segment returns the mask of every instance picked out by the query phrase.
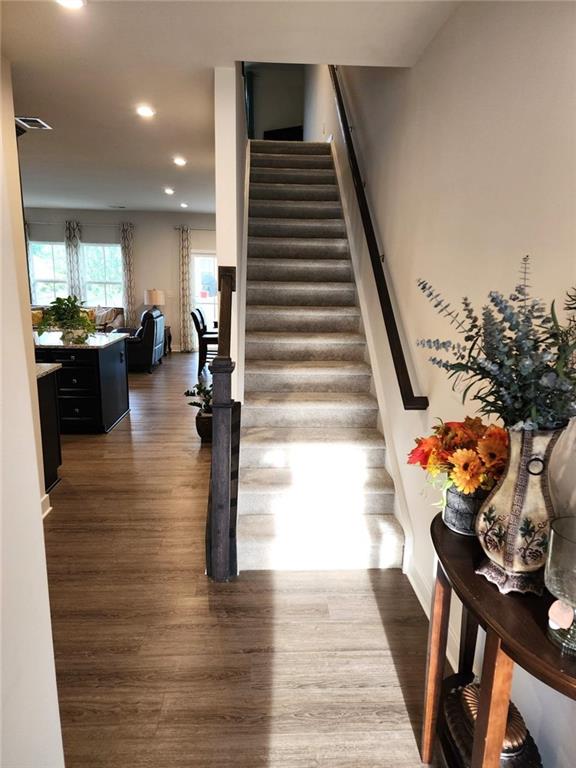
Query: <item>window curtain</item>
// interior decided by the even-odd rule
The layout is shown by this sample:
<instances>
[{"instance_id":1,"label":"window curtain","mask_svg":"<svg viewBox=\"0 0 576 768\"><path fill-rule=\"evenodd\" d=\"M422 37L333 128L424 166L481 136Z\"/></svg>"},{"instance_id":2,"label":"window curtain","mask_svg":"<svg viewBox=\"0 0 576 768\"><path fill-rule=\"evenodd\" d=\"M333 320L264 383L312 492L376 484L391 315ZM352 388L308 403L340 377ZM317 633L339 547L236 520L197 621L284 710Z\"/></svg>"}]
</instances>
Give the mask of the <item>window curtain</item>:
<instances>
[{"instance_id":1,"label":"window curtain","mask_svg":"<svg viewBox=\"0 0 576 768\"><path fill-rule=\"evenodd\" d=\"M65 221L65 244L67 260L69 291L71 296L72 295L82 299L81 290L80 271L79 267L81 236L81 226L79 222L75 221Z\"/></svg>"},{"instance_id":2,"label":"window curtain","mask_svg":"<svg viewBox=\"0 0 576 768\"><path fill-rule=\"evenodd\" d=\"M131 327L136 325L135 285L134 280L133 249L134 251L134 225L129 222L121 223L120 230L120 242L122 254L123 279L124 287L124 299L126 316L125 321L127 326Z\"/></svg>"},{"instance_id":3,"label":"window curtain","mask_svg":"<svg viewBox=\"0 0 576 768\"><path fill-rule=\"evenodd\" d=\"M193 338L191 320L191 282L190 278L191 266L190 241L190 228L183 226L179 228L180 236L179 273L180 301L180 348L182 352L191 352L193 349Z\"/></svg>"}]
</instances>

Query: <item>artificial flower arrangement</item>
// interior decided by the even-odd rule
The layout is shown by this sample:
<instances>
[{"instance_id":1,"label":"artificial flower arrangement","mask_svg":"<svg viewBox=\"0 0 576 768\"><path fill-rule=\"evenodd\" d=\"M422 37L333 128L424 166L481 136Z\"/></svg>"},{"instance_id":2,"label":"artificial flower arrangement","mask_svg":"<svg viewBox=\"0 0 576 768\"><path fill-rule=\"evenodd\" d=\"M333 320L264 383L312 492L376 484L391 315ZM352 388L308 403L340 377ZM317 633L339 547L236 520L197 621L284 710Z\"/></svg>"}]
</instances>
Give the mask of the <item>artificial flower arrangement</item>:
<instances>
[{"instance_id":1,"label":"artificial flower arrangement","mask_svg":"<svg viewBox=\"0 0 576 768\"><path fill-rule=\"evenodd\" d=\"M441 422L434 428L431 436L416 438L416 446L409 454L407 463L421 466L433 482L441 473L447 476L446 488L453 486L463 494L472 494L479 489L490 491L500 478L505 468L508 457L508 434L506 430L495 425L485 425L480 418L467 418L462 422Z\"/></svg>"}]
</instances>

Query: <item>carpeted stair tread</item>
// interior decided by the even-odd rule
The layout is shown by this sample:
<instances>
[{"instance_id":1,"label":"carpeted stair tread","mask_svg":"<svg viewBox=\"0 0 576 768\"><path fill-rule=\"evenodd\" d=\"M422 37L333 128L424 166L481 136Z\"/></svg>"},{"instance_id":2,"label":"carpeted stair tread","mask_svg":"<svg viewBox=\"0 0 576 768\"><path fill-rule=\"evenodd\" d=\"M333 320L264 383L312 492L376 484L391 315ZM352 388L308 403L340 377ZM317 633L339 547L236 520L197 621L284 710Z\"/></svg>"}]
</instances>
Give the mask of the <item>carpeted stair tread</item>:
<instances>
[{"instance_id":1,"label":"carpeted stair tread","mask_svg":"<svg viewBox=\"0 0 576 768\"><path fill-rule=\"evenodd\" d=\"M342 218L342 211L341 204L336 200L281 200L273 199L267 200L262 199L258 200L251 200L249 204L249 215L253 217L262 218L266 217L275 218L333 219Z\"/></svg>"},{"instance_id":2,"label":"carpeted stair tread","mask_svg":"<svg viewBox=\"0 0 576 768\"><path fill-rule=\"evenodd\" d=\"M249 196L250 200L270 201L276 200L287 201L308 201L312 202L329 201L339 201L339 194L337 184L285 184L277 182L251 182L249 189Z\"/></svg>"},{"instance_id":3,"label":"carpeted stair tread","mask_svg":"<svg viewBox=\"0 0 576 768\"><path fill-rule=\"evenodd\" d=\"M253 154L265 153L268 154L274 153L288 154L331 154L331 148L329 143L325 142L308 142L261 140L251 140L250 145L251 156Z\"/></svg>"},{"instance_id":4,"label":"carpeted stair tread","mask_svg":"<svg viewBox=\"0 0 576 768\"><path fill-rule=\"evenodd\" d=\"M281 153L254 153L251 158L251 168L287 168L291 169L302 168L325 169L332 169L332 159L330 155L323 154L301 153L303 154L293 153L289 154Z\"/></svg>"},{"instance_id":5,"label":"carpeted stair tread","mask_svg":"<svg viewBox=\"0 0 576 768\"><path fill-rule=\"evenodd\" d=\"M279 238L275 237L249 236L247 249L249 257L284 258L327 258L332 259L339 258L348 259L350 255L347 238L303 238L289 237Z\"/></svg>"}]
</instances>

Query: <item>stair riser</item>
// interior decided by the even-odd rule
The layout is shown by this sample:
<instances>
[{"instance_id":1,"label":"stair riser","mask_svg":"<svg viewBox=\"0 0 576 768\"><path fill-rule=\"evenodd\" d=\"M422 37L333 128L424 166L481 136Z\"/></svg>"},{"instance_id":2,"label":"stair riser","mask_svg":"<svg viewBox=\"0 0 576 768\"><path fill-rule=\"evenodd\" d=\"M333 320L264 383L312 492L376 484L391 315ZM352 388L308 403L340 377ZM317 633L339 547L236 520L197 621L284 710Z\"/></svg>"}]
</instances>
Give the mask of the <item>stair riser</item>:
<instances>
[{"instance_id":1,"label":"stair riser","mask_svg":"<svg viewBox=\"0 0 576 768\"><path fill-rule=\"evenodd\" d=\"M274 259L266 259L255 263L249 259L247 267L247 280L265 281L324 282L342 282L349 283L354 279L350 263L343 259L336 263L318 264L310 265L305 263L301 263L296 259L289 264L283 263L275 263Z\"/></svg>"},{"instance_id":2,"label":"stair riser","mask_svg":"<svg viewBox=\"0 0 576 768\"><path fill-rule=\"evenodd\" d=\"M292 201L339 201L338 189L336 185L325 185L319 184L315 185L307 184L302 185L273 183L252 183L250 186L249 196L251 200L256 200L269 201L273 200Z\"/></svg>"},{"instance_id":3,"label":"stair riser","mask_svg":"<svg viewBox=\"0 0 576 768\"><path fill-rule=\"evenodd\" d=\"M251 331L289 331L312 332L357 332L359 327L359 320L358 316L336 315L306 315L303 310L301 314L297 313L291 314L270 310L270 312L260 312L252 314L248 307L246 319L246 330Z\"/></svg>"},{"instance_id":4,"label":"stair riser","mask_svg":"<svg viewBox=\"0 0 576 768\"><path fill-rule=\"evenodd\" d=\"M306 361L364 361L365 355L365 345L361 343L355 344L332 344L285 342L256 342L246 339L245 354L247 360L266 360L287 361L291 360Z\"/></svg>"},{"instance_id":5,"label":"stair riser","mask_svg":"<svg viewBox=\"0 0 576 768\"><path fill-rule=\"evenodd\" d=\"M307 571L356 570L394 568L402 568L403 550L403 534L393 523L367 515L356 525L346 529L338 528L331 536L329 529L322 532L321 547L318 538L310 535L310 526L291 529L279 528L273 516L253 514L239 517L239 539L242 543L239 553L239 571L260 570Z\"/></svg>"},{"instance_id":6,"label":"stair riser","mask_svg":"<svg viewBox=\"0 0 576 768\"><path fill-rule=\"evenodd\" d=\"M250 219L248 231L249 236L277 238L344 238L346 234L346 229L343 220L326 219L320 220L277 219Z\"/></svg>"},{"instance_id":7,"label":"stair riser","mask_svg":"<svg viewBox=\"0 0 576 768\"><path fill-rule=\"evenodd\" d=\"M326 407L317 409L290 407L281 408L244 406L242 414L242 422L244 427L255 427L259 426L274 427L311 427L318 428L341 427L376 428L376 411L371 409L341 408L330 408Z\"/></svg>"},{"instance_id":8,"label":"stair riser","mask_svg":"<svg viewBox=\"0 0 576 768\"><path fill-rule=\"evenodd\" d=\"M251 155L251 168L276 168L299 169L333 169L333 163L330 155L294 154L287 155L278 153L266 154L255 153Z\"/></svg>"},{"instance_id":9,"label":"stair riser","mask_svg":"<svg viewBox=\"0 0 576 768\"><path fill-rule=\"evenodd\" d=\"M302 142L280 141L254 140L250 141L251 158L258 154L293 154L297 155L306 154L314 154L318 155L323 154L331 155L330 143L324 142Z\"/></svg>"},{"instance_id":10,"label":"stair riser","mask_svg":"<svg viewBox=\"0 0 576 768\"><path fill-rule=\"evenodd\" d=\"M272 518L280 512L284 494L276 492L254 492L240 490L238 498L238 515L243 516L264 515ZM356 514L352 508L347 511L351 518L359 518L361 523L365 523L362 518L373 515L383 515L392 514L394 509L394 494L389 492L359 492L354 502ZM301 527L306 529L305 515L302 505L307 503L304 499L298 509L298 520L294 521L292 529L297 530ZM318 514L317 500L310 500L310 515ZM349 522L350 527L354 527L354 519Z\"/></svg>"},{"instance_id":11,"label":"stair riser","mask_svg":"<svg viewBox=\"0 0 576 768\"><path fill-rule=\"evenodd\" d=\"M281 240L273 238L250 238L248 242L248 257L261 258L292 258L315 259L325 258L330 259L349 259L349 251L347 241L343 239L327 240L319 239L297 241L299 239L289 240Z\"/></svg>"},{"instance_id":12,"label":"stair riser","mask_svg":"<svg viewBox=\"0 0 576 768\"><path fill-rule=\"evenodd\" d=\"M249 205L249 213L250 217L264 218L266 217L279 218L304 218L319 219L342 218L342 209L339 203L335 201L288 201L265 200L258 201L252 200Z\"/></svg>"},{"instance_id":13,"label":"stair riser","mask_svg":"<svg viewBox=\"0 0 576 768\"><path fill-rule=\"evenodd\" d=\"M253 168L250 173L250 181L257 183L303 184L336 184L336 177L333 170L325 169L287 169Z\"/></svg>"},{"instance_id":14,"label":"stair riser","mask_svg":"<svg viewBox=\"0 0 576 768\"><path fill-rule=\"evenodd\" d=\"M333 371L324 374L304 372L284 373L253 372L245 371L245 390L251 392L330 392L334 393L341 392L357 393L361 392L368 393L370 386L370 374L362 374L340 373Z\"/></svg>"},{"instance_id":15,"label":"stair riser","mask_svg":"<svg viewBox=\"0 0 576 768\"><path fill-rule=\"evenodd\" d=\"M242 468L291 468L293 451L290 450L290 445L282 446L277 445L265 446L254 446L241 443L241 451L240 462ZM360 447L352 445L350 449L362 464L368 468L376 468L385 466L385 447L376 448Z\"/></svg>"},{"instance_id":16,"label":"stair riser","mask_svg":"<svg viewBox=\"0 0 576 768\"><path fill-rule=\"evenodd\" d=\"M321 286L303 284L298 289L285 287L281 284L272 283L268 286L263 286L247 283L247 304L293 306L355 306L355 290L344 286L340 289L333 288L324 290L318 290Z\"/></svg>"}]
</instances>

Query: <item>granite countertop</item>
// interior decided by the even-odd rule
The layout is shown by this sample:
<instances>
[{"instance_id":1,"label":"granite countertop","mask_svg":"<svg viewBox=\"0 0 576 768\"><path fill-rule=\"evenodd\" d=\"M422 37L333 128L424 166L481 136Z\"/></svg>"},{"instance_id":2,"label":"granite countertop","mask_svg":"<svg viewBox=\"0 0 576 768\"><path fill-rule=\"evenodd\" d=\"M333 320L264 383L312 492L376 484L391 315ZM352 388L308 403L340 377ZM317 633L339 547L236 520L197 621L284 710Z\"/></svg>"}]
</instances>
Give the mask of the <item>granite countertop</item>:
<instances>
[{"instance_id":1,"label":"granite countertop","mask_svg":"<svg viewBox=\"0 0 576 768\"><path fill-rule=\"evenodd\" d=\"M37 347L48 347L46 348L63 347L69 349L99 349L104 348L128 338L129 334L121 333L108 333L110 334L98 333L90 334L85 343L64 343L61 338L61 331L52 331L43 333L39 336L35 331L34 336L34 342Z\"/></svg>"},{"instance_id":2,"label":"granite countertop","mask_svg":"<svg viewBox=\"0 0 576 768\"><path fill-rule=\"evenodd\" d=\"M60 363L36 363L36 380L42 377L50 374L63 367Z\"/></svg>"}]
</instances>

